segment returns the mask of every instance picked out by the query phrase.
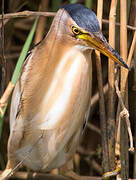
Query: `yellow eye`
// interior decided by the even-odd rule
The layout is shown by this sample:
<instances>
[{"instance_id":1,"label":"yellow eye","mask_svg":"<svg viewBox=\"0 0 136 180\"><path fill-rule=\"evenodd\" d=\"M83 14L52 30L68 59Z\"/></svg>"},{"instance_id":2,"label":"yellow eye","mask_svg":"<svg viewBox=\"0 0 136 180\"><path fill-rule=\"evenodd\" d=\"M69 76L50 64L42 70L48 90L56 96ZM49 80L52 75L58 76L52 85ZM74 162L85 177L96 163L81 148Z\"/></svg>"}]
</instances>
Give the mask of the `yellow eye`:
<instances>
[{"instance_id":1,"label":"yellow eye","mask_svg":"<svg viewBox=\"0 0 136 180\"><path fill-rule=\"evenodd\" d=\"M81 33L81 31L77 28L73 26L72 25L72 29L73 33L77 35Z\"/></svg>"}]
</instances>

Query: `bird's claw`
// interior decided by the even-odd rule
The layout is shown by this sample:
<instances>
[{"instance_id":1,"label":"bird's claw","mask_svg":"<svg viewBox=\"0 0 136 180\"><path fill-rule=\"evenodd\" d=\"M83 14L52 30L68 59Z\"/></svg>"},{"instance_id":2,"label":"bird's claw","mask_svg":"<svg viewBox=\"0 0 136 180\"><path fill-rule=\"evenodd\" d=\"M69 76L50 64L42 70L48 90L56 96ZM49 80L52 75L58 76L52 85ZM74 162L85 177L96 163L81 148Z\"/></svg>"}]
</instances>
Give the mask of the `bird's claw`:
<instances>
[{"instance_id":1,"label":"bird's claw","mask_svg":"<svg viewBox=\"0 0 136 180\"><path fill-rule=\"evenodd\" d=\"M104 173L102 177L103 180L107 180L111 177L118 175L121 169L119 166L116 166L115 170Z\"/></svg>"}]
</instances>

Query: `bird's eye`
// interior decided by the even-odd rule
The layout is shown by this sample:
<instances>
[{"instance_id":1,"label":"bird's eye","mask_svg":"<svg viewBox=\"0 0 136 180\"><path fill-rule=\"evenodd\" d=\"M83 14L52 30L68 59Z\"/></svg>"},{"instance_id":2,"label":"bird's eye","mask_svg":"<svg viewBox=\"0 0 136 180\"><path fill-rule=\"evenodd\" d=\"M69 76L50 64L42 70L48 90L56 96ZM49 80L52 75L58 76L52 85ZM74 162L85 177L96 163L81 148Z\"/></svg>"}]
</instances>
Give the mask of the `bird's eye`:
<instances>
[{"instance_id":1,"label":"bird's eye","mask_svg":"<svg viewBox=\"0 0 136 180\"><path fill-rule=\"evenodd\" d=\"M72 29L73 33L77 35L80 34L80 30L77 28L73 26L72 25Z\"/></svg>"}]
</instances>

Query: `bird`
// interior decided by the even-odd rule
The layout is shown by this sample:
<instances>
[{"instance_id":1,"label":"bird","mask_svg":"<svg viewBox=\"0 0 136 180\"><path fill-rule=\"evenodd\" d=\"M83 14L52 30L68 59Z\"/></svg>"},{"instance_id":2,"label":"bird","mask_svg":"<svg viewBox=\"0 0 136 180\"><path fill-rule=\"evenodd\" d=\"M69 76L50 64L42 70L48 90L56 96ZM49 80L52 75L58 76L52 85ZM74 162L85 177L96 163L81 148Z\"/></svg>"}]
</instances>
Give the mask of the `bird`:
<instances>
[{"instance_id":1,"label":"bird","mask_svg":"<svg viewBox=\"0 0 136 180\"><path fill-rule=\"evenodd\" d=\"M10 134L8 142L8 160L6 168L1 179L3 179L22 161L23 166L37 172L48 172L55 168L58 168L63 166L72 159L82 135L84 123L88 120L89 115L92 86L92 63L91 54L94 49L99 51L123 67L128 69L127 65L117 52L110 46L100 30L99 22L95 13L83 5L79 4L68 4L60 8L56 14L49 31L44 39L33 49L26 59L21 70L20 75L16 84L12 97L10 113Z\"/></svg>"}]
</instances>

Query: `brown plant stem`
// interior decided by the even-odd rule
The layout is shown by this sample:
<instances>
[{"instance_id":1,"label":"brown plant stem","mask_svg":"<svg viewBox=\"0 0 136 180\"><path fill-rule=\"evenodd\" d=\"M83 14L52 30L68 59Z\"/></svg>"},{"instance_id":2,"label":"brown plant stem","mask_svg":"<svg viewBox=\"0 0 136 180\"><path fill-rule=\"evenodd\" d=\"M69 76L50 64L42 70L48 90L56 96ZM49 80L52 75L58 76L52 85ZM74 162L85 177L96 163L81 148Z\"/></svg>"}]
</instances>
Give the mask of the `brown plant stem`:
<instances>
[{"instance_id":1,"label":"brown plant stem","mask_svg":"<svg viewBox=\"0 0 136 180\"><path fill-rule=\"evenodd\" d=\"M1 84L0 97L3 93L5 88L6 82L6 59L4 53L4 0L2 0L2 21L1 36L1 52L2 66L2 71Z\"/></svg>"},{"instance_id":2,"label":"brown plant stem","mask_svg":"<svg viewBox=\"0 0 136 180\"><path fill-rule=\"evenodd\" d=\"M134 124L133 123L134 133L134 140L136 140L136 120L135 122L136 116L136 45L134 45L133 62L133 70L130 76L129 75L129 79L131 82L129 84L130 89L129 90L129 97L130 113L131 119ZM132 25L136 26L136 2L135 0L131 0L130 14L129 19L129 23ZM134 166L133 173L133 178L135 178L136 180L136 143L135 145L135 150L134 155L133 168ZM132 35L134 35L136 40L136 32L135 30L134 34L130 32L129 34L130 40L132 37ZM133 13L133 17L132 15ZM134 37L133 38L134 40ZM133 40L132 41L133 43Z\"/></svg>"},{"instance_id":3,"label":"brown plant stem","mask_svg":"<svg viewBox=\"0 0 136 180\"><path fill-rule=\"evenodd\" d=\"M128 58L127 61L128 66L130 66L132 61L132 57L135 49L136 39L136 32L135 30L131 45L129 52ZM120 139L119 141L120 135L120 113L119 111L117 116L118 116L117 120L118 118L118 122L116 123L117 125L116 124L117 129L117 133L116 144L117 148L119 145ZM124 75L124 83L126 84L128 76L128 72L130 71L126 71L126 73ZM118 147L117 149L117 153L115 154L118 154ZM117 86L116 84L115 88ZM121 100L120 103L122 103ZM117 84L117 81L116 82Z\"/></svg>"},{"instance_id":4,"label":"brown plant stem","mask_svg":"<svg viewBox=\"0 0 136 180\"><path fill-rule=\"evenodd\" d=\"M4 19L17 18L25 17L32 16L46 16L44 17L50 16L54 16L57 14L53 12L45 12L31 11L26 11L28 10L14 13L9 13L4 15ZM0 14L0 19L2 19L2 17Z\"/></svg>"},{"instance_id":5,"label":"brown plant stem","mask_svg":"<svg viewBox=\"0 0 136 180\"><path fill-rule=\"evenodd\" d=\"M89 122L87 124L87 128L91 130L92 131L96 132L97 134L101 135L101 133L100 129L96 126L92 124Z\"/></svg>"},{"instance_id":6,"label":"brown plant stem","mask_svg":"<svg viewBox=\"0 0 136 180\"><path fill-rule=\"evenodd\" d=\"M129 62L129 56L131 61L132 57L133 54L133 68L128 80L130 80L129 85L129 107L131 122L133 123L134 135L134 141L136 138L136 120L135 122L136 116L136 45L135 47L136 41L136 32L135 30L133 34L130 30L129 34L129 43L130 45L132 39L132 43L131 45L129 54L128 59ZM129 22L130 24L136 26L136 1L134 0L132 0L131 3L130 9ZM136 150L134 153L133 168L134 166L133 171L133 178L136 178ZM131 51L132 48L132 53ZM133 17L132 15L133 13ZM132 38L133 36L133 40ZM136 148L136 145L135 146Z\"/></svg>"},{"instance_id":7,"label":"brown plant stem","mask_svg":"<svg viewBox=\"0 0 136 180\"><path fill-rule=\"evenodd\" d=\"M103 171L105 172L109 171L109 166L108 151L107 138L106 123L106 119L105 106L104 99L103 86L102 73L101 60L100 56L100 52L96 51L95 52L96 56L96 60L97 76L98 83L99 95L99 108L100 116L101 126L102 142L102 150L103 160L102 158ZM103 0L98 0L97 9L97 17L99 21L100 25L100 29L102 26L102 22L103 6Z\"/></svg>"},{"instance_id":8,"label":"brown plant stem","mask_svg":"<svg viewBox=\"0 0 136 180\"><path fill-rule=\"evenodd\" d=\"M10 13L4 14L4 20L6 19L17 18L21 18L31 16L43 16L47 17L50 16L54 16L57 14L54 12L46 12L32 11L21 11L23 12ZM135 26L127 25L127 28L131 30L134 30L135 32L136 28ZM105 24L109 24L109 20L105 19L102 19L102 22ZM116 26L121 26L119 25L121 24L116 22ZM2 19L2 15L0 15L0 20Z\"/></svg>"},{"instance_id":9,"label":"brown plant stem","mask_svg":"<svg viewBox=\"0 0 136 180\"><path fill-rule=\"evenodd\" d=\"M11 180L29 180L27 179L32 180L71 180L70 178L59 175L48 174L42 173L28 172L30 173L24 172L19 171L21 172L16 172L13 176L8 179ZM101 178L100 177L84 176L80 176L85 180L101 180ZM0 173L2 173L1 170Z\"/></svg>"},{"instance_id":10,"label":"brown plant stem","mask_svg":"<svg viewBox=\"0 0 136 180\"><path fill-rule=\"evenodd\" d=\"M38 22L37 29L35 33L35 37L34 42L36 45L38 43L43 39L44 35L45 27L47 22L47 18L42 16L43 17L40 17ZM48 0L44 1L46 0L41 0L40 6L39 7L39 11L47 11L48 5L49 0L48 2Z\"/></svg>"},{"instance_id":11,"label":"brown plant stem","mask_svg":"<svg viewBox=\"0 0 136 180\"><path fill-rule=\"evenodd\" d=\"M131 113L131 116L134 120L135 124L134 125L135 132L134 130L134 139L136 139L136 121L135 123L136 115L136 62L135 60L134 67L134 74L133 83L132 81L133 86L132 89L133 93L131 97L132 97L133 105L132 107L134 111L133 112L133 117ZM133 177L136 178L136 152L135 150L134 156L134 163L133 161L134 168ZM136 49L135 47L134 54L134 58L136 61ZM136 149L136 143L135 145L135 149Z\"/></svg>"},{"instance_id":12,"label":"brown plant stem","mask_svg":"<svg viewBox=\"0 0 136 180\"><path fill-rule=\"evenodd\" d=\"M121 117L125 118L125 120L127 125L128 135L129 133L130 146L129 151L132 151L133 153L134 149L133 142L133 138L131 128L129 117L129 113L125 106L122 98L121 93L119 90L118 83L116 79L115 84L115 85L117 96L118 96L122 111L121 110L119 119L123 118Z\"/></svg>"},{"instance_id":13,"label":"brown plant stem","mask_svg":"<svg viewBox=\"0 0 136 180\"><path fill-rule=\"evenodd\" d=\"M113 75L115 74L114 63L111 59L109 59L108 64L108 83L109 87L108 96L108 111L107 124L107 128L108 146L109 158L110 166L110 170L116 169L115 168L115 97L114 80L115 76ZM109 43L115 50L115 30L116 14L117 0L112 0L111 3L109 19Z\"/></svg>"},{"instance_id":14,"label":"brown plant stem","mask_svg":"<svg viewBox=\"0 0 136 180\"><path fill-rule=\"evenodd\" d=\"M134 30L135 32L136 28L135 26L127 25L127 29ZM109 24L109 20L105 19L102 19L103 24ZM116 26L120 26L120 23L116 22L115 24Z\"/></svg>"},{"instance_id":15,"label":"brown plant stem","mask_svg":"<svg viewBox=\"0 0 136 180\"><path fill-rule=\"evenodd\" d=\"M12 91L14 87L14 83L13 85L10 81L5 91L0 100L0 115L2 115L7 102L8 98L12 92Z\"/></svg>"},{"instance_id":16,"label":"brown plant stem","mask_svg":"<svg viewBox=\"0 0 136 180\"><path fill-rule=\"evenodd\" d=\"M126 122L124 116L121 116L120 125L120 142L121 166L121 179L126 180L128 179L129 175L129 167L128 150L128 140L127 127ZM121 22L120 31L120 54L122 58L126 61L127 59L127 1L125 0L120 0L120 24ZM123 82L125 81L124 77L126 72L125 68L121 68L121 82L120 84L121 94L126 107L128 106L128 96L127 87L127 83Z\"/></svg>"},{"instance_id":17,"label":"brown plant stem","mask_svg":"<svg viewBox=\"0 0 136 180\"><path fill-rule=\"evenodd\" d=\"M127 65L130 66L131 65L132 57L134 52L136 41L136 32L135 30L134 34L130 48L128 57L127 61ZM124 89L127 82L128 74L129 71L127 70L125 70L125 73L123 75L123 79L122 88Z\"/></svg>"}]
</instances>

